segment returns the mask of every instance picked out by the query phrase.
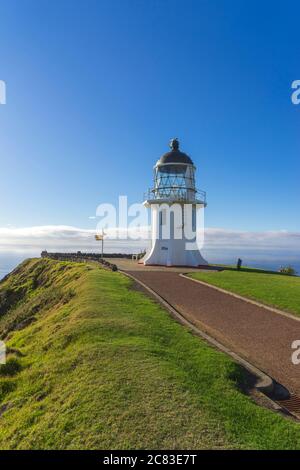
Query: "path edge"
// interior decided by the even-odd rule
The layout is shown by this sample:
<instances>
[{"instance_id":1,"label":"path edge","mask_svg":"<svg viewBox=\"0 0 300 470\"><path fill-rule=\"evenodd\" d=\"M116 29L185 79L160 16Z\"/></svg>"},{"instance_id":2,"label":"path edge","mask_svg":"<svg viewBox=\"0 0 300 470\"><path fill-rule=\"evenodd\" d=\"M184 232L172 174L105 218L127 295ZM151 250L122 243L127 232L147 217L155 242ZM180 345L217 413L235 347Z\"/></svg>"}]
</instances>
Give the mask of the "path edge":
<instances>
[{"instance_id":1,"label":"path edge","mask_svg":"<svg viewBox=\"0 0 300 470\"><path fill-rule=\"evenodd\" d=\"M274 388L274 383L272 378L228 348L211 336L206 333L196 326L186 318L162 297L158 293L131 274L125 271L120 270L121 273L138 283L140 285L171 314L171 316L194 332L197 335L219 350L228 355L237 363L241 365L258 379L257 383L255 384L255 388L260 392L267 396L271 394ZM271 400L275 408L279 407Z\"/></svg>"},{"instance_id":2,"label":"path edge","mask_svg":"<svg viewBox=\"0 0 300 470\"><path fill-rule=\"evenodd\" d=\"M296 321L300 322L300 317L276 308L262 303L235 293L201 280L195 279L189 276L189 273L179 273L179 276L189 280L203 285L214 289L243 301L250 303L259 307L288 318Z\"/></svg>"}]
</instances>

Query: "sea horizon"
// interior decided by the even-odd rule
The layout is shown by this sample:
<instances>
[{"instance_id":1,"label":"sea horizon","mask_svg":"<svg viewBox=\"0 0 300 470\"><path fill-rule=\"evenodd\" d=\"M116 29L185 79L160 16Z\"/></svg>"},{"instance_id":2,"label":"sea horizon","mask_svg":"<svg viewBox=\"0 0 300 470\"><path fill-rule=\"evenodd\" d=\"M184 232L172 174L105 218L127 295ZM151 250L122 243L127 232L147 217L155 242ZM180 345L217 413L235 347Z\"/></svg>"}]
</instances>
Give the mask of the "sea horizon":
<instances>
[{"instance_id":1,"label":"sea horizon","mask_svg":"<svg viewBox=\"0 0 300 470\"><path fill-rule=\"evenodd\" d=\"M264 269L278 271L281 266L291 266L295 269L298 276L300 275L300 259L296 254L294 260L289 253L289 257L281 257L277 254L275 259L263 259L262 254L256 257L252 253L251 256L241 254L243 266L247 266L260 269ZM0 252L0 281L8 274L12 271L22 262L26 259L31 258L40 257L41 253L41 250L32 250L34 251ZM204 251L207 261L212 264L220 264L235 265L237 261L238 255L230 253L218 256L217 254L207 253ZM114 251L110 251L110 253L128 253L128 251L114 249ZM70 252L75 250L65 250ZM51 251L56 251L54 250L48 250ZM62 250L56 250L59 251L64 251Z\"/></svg>"}]
</instances>

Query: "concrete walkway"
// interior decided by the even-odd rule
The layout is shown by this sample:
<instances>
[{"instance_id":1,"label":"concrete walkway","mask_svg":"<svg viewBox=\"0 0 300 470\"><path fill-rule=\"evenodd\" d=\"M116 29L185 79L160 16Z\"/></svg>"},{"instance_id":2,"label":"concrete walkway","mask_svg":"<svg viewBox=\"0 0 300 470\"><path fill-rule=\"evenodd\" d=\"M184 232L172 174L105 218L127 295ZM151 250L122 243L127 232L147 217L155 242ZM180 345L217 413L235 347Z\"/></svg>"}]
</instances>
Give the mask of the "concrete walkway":
<instances>
[{"instance_id":1,"label":"concrete walkway","mask_svg":"<svg viewBox=\"0 0 300 470\"><path fill-rule=\"evenodd\" d=\"M300 365L293 365L291 359L292 352L291 345L294 340L300 340L300 322L237 298L210 287L192 281L181 276L179 272L168 270L150 270L145 269L127 270L129 274L140 280L155 291L184 316L207 333L282 384L291 392L300 396Z\"/></svg>"}]
</instances>

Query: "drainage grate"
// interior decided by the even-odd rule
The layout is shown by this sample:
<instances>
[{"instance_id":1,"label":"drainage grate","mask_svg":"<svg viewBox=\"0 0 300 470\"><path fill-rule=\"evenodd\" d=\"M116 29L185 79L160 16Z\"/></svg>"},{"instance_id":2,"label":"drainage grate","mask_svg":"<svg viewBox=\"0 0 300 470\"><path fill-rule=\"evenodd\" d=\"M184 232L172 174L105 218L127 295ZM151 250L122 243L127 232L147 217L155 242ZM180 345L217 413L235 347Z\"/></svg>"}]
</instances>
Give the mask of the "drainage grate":
<instances>
[{"instance_id":1,"label":"drainage grate","mask_svg":"<svg viewBox=\"0 0 300 470\"><path fill-rule=\"evenodd\" d=\"M300 419L300 397L299 397L295 395L291 395L288 399L282 400L276 400L276 403L282 407L285 410L299 419Z\"/></svg>"}]
</instances>

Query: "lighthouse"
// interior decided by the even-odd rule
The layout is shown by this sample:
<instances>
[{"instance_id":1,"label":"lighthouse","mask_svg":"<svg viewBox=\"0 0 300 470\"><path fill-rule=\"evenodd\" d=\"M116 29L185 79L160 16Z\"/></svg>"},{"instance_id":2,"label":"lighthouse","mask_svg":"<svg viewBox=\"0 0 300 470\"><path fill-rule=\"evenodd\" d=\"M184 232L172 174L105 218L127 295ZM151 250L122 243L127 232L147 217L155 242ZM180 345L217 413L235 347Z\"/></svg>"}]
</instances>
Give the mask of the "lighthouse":
<instances>
[{"instance_id":1,"label":"lighthouse","mask_svg":"<svg viewBox=\"0 0 300 470\"><path fill-rule=\"evenodd\" d=\"M163 155L154 166L154 180L153 187L149 189L144 199L144 205L151 210L151 247L141 261L146 265L183 266L198 266L208 264L202 256L199 249L197 227L198 229L197 219L206 206L206 193L196 189L195 180L196 167L190 157L179 150L179 139L172 139L169 145L171 150Z\"/></svg>"}]
</instances>

